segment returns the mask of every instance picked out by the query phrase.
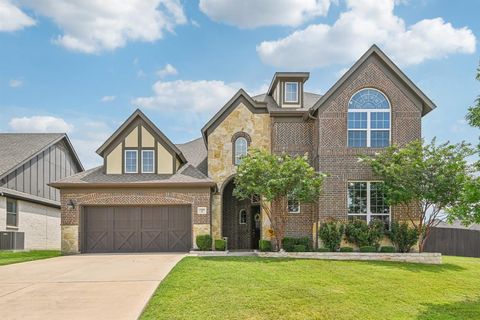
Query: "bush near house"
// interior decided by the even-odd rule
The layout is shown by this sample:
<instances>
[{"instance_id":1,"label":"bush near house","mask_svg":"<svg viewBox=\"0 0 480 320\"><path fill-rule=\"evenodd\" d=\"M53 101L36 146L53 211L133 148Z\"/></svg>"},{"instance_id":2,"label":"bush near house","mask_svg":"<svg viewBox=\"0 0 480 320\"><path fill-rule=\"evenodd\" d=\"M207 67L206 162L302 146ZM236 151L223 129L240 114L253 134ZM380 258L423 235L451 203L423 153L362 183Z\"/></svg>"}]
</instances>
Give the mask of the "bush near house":
<instances>
[{"instance_id":1,"label":"bush near house","mask_svg":"<svg viewBox=\"0 0 480 320\"><path fill-rule=\"evenodd\" d=\"M208 251L212 250L212 238L210 235L206 234L207 235L198 235L196 238L196 244L200 251Z\"/></svg>"},{"instance_id":2,"label":"bush near house","mask_svg":"<svg viewBox=\"0 0 480 320\"><path fill-rule=\"evenodd\" d=\"M271 241L267 240L259 240L259 250L262 252L268 252L272 251L272 245Z\"/></svg>"},{"instance_id":3,"label":"bush near house","mask_svg":"<svg viewBox=\"0 0 480 320\"><path fill-rule=\"evenodd\" d=\"M387 253L394 253L395 251L395 247L391 246L383 246L380 248L380 252Z\"/></svg>"},{"instance_id":4,"label":"bush near house","mask_svg":"<svg viewBox=\"0 0 480 320\"><path fill-rule=\"evenodd\" d=\"M352 247L344 246L346 247L340 247L340 250L338 251L343 252L352 252L354 251Z\"/></svg>"},{"instance_id":5,"label":"bush near house","mask_svg":"<svg viewBox=\"0 0 480 320\"><path fill-rule=\"evenodd\" d=\"M295 250L294 246L298 245L302 245L305 246L305 251L310 250L310 239L307 237L296 238L292 237L284 237L282 243L284 250L288 252L294 252Z\"/></svg>"},{"instance_id":6,"label":"bush near house","mask_svg":"<svg viewBox=\"0 0 480 320\"><path fill-rule=\"evenodd\" d=\"M410 252L411 248L418 242L419 237L419 233L417 228L411 227L405 222L401 223L395 222L391 224L391 230L387 234L392 242L396 247L398 251L403 253Z\"/></svg>"},{"instance_id":7,"label":"bush near house","mask_svg":"<svg viewBox=\"0 0 480 320\"><path fill-rule=\"evenodd\" d=\"M362 246L359 248L360 252L369 252L369 253L373 252L377 252L377 247L373 246Z\"/></svg>"},{"instance_id":8,"label":"bush near house","mask_svg":"<svg viewBox=\"0 0 480 320\"><path fill-rule=\"evenodd\" d=\"M218 251L224 251L226 250L227 242L225 240L221 239L216 239L214 243L215 250Z\"/></svg>"},{"instance_id":9,"label":"bush near house","mask_svg":"<svg viewBox=\"0 0 480 320\"><path fill-rule=\"evenodd\" d=\"M330 222L320 224L319 232L319 236L322 241L323 245L328 248L333 252L338 251L344 232L345 228L344 224L332 221Z\"/></svg>"},{"instance_id":10,"label":"bush near house","mask_svg":"<svg viewBox=\"0 0 480 320\"><path fill-rule=\"evenodd\" d=\"M315 250L318 252L331 252L329 248L322 247Z\"/></svg>"},{"instance_id":11,"label":"bush near house","mask_svg":"<svg viewBox=\"0 0 480 320\"><path fill-rule=\"evenodd\" d=\"M356 245L359 247L368 246L373 246L377 249L379 246L379 241L382 239L384 232L383 233L384 226L383 222L378 220L373 220L368 224L362 220L355 220L347 224L345 228L345 234L347 241Z\"/></svg>"},{"instance_id":12,"label":"bush near house","mask_svg":"<svg viewBox=\"0 0 480 320\"><path fill-rule=\"evenodd\" d=\"M293 247L293 251L296 252L306 252L307 247L304 245L294 245Z\"/></svg>"}]
</instances>

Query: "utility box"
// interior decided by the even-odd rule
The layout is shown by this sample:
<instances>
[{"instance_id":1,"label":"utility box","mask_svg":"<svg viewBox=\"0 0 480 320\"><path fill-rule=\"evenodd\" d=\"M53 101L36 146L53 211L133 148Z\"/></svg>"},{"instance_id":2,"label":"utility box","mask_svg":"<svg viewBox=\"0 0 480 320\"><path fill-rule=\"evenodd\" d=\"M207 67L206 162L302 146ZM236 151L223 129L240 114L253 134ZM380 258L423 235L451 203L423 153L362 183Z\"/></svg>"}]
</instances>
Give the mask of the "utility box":
<instances>
[{"instance_id":1,"label":"utility box","mask_svg":"<svg viewBox=\"0 0 480 320\"><path fill-rule=\"evenodd\" d=\"M6 231L0 231L0 250L24 250L24 232Z\"/></svg>"}]
</instances>

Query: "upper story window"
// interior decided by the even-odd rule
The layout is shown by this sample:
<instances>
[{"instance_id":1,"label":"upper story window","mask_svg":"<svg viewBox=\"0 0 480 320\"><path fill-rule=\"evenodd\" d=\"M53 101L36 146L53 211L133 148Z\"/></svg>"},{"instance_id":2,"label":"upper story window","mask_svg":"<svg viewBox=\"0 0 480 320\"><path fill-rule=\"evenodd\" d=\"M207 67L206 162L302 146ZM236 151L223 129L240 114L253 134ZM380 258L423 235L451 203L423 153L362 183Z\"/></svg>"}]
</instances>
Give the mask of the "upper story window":
<instances>
[{"instance_id":1,"label":"upper story window","mask_svg":"<svg viewBox=\"0 0 480 320\"><path fill-rule=\"evenodd\" d=\"M380 148L390 146L390 103L384 94L376 89L368 88L361 90L354 94L350 100L348 107L348 147L369 147Z\"/></svg>"},{"instance_id":2,"label":"upper story window","mask_svg":"<svg viewBox=\"0 0 480 320\"><path fill-rule=\"evenodd\" d=\"M154 150L142 150L142 173L154 173L155 168L154 163Z\"/></svg>"},{"instance_id":3,"label":"upper story window","mask_svg":"<svg viewBox=\"0 0 480 320\"><path fill-rule=\"evenodd\" d=\"M18 225L18 209L17 200L8 198L6 200L7 207L6 224L6 225L12 227L17 227Z\"/></svg>"},{"instance_id":4,"label":"upper story window","mask_svg":"<svg viewBox=\"0 0 480 320\"><path fill-rule=\"evenodd\" d=\"M249 146L251 142L251 138L250 137L247 133L243 132L236 132L232 137L232 147L233 163L234 165L238 165L241 163L241 159L247 155L248 150L248 146Z\"/></svg>"},{"instance_id":5,"label":"upper story window","mask_svg":"<svg viewBox=\"0 0 480 320\"><path fill-rule=\"evenodd\" d=\"M138 154L137 150L125 150L125 173L137 173L138 171L137 164L138 166Z\"/></svg>"},{"instance_id":6,"label":"upper story window","mask_svg":"<svg viewBox=\"0 0 480 320\"><path fill-rule=\"evenodd\" d=\"M289 196L287 201L288 211L290 213L300 213L300 202L295 197L291 196Z\"/></svg>"},{"instance_id":7,"label":"upper story window","mask_svg":"<svg viewBox=\"0 0 480 320\"><path fill-rule=\"evenodd\" d=\"M285 85L285 93L284 102L291 103L298 103L298 82L286 82Z\"/></svg>"}]
</instances>

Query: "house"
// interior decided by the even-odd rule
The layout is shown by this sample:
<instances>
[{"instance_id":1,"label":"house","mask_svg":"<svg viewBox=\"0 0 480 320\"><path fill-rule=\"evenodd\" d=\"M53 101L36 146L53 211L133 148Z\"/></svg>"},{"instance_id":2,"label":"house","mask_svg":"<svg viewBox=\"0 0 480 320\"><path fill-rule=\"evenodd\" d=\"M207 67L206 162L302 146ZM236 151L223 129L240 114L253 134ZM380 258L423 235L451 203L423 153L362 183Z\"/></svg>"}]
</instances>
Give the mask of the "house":
<instances>
[{"instance_id":1,"label":"house","mask_svg":"<svg viewBox=\"0 0 480 320\"><path fill-rule=\"evenodd\" d=\"M250 148L261 148L275 153L306 154L312 166L318 170L329 174L318 203L309 204L290 199L288 205L290 213L286 228L286 235L296 237L308 237L316 244L318 223L329 218L345 220L360 219L367 221L378 219L384 221L386 226L394 219L402 220L401 208L387 206L376 179L368 166L358 161L359 154L373 154L392 144L404 144L421 137L421 118L436 107L377 46L373 46L323 95L303 91L309 72L276 72L266 94L252 96L240 89L213 117L201 130L201 138L185 144L175 145L138 109L96 152L105 159L102 166L55 182L50 185L61 189L62 217L62 250L67 253L88 252L186 251L194 247L196 234L211 234L215 239L227 237L229 249L255 249L260 238L268 238L269 221L255 199L240 201L233 196L235 168Z\"/></svg>"},{"instance_id":2,"label":"house","mask_svg":"<svg viewBox=\"0 0 480 320\"><path fill-rule=\"evenodd\" d=\"M60 192L48 185L49 183L83 171L83 167L66 134L58 133L1 133L0 138L0 198L0 233L2 237L2 244L10 236L20 235L24 242L24 249L60 249ZM10 234L14 232L19 234Z\"/></svg>"}]
</instances>

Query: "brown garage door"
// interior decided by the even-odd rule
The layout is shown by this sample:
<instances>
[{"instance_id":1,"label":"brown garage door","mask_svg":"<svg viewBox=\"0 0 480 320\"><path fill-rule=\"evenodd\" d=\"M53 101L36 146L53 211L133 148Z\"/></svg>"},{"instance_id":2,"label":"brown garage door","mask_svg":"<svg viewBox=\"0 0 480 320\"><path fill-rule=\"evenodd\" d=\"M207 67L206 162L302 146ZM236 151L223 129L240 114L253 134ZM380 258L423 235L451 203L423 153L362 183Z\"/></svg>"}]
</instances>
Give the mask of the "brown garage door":
<instances>
[{"instance_id":1,"label":"brown garage door","mask_svg":"<svg viewBox=\"0 0 480 320\"><path fill-rule=\"evenodd\" d=\"M191 206L160 206L156 207L85 207L83 218L83 252L178 252L189 251L191 247Z\"/></svg>"}]
</instances>

